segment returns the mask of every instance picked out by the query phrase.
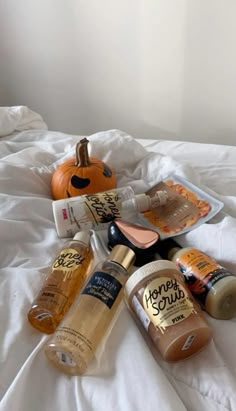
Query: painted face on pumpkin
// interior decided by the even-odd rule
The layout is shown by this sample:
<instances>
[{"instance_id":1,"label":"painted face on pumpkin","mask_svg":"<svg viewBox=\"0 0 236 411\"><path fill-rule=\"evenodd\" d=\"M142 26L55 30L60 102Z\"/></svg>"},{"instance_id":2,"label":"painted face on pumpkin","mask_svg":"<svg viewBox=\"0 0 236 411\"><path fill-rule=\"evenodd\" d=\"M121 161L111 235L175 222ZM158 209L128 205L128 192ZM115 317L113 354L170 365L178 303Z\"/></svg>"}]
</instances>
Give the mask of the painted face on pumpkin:
<instances>
[{"instance_id":1,"label":"painted face on pumpkin","mask_svg":"<svg viewBox=\"0 0 236 411\"><path fill-rule=\"evenodd\" d=\"M89 186L90 182L91 182L89 178L83 178L76 175L73 175L71 178L71 184L74 188L79 189L83 189ZM103 164L103 176L110 178L112 176L112 172L110 168L104 163ZM69 192L67 189L67 193L68 197L72 197Z\"/></svg>"},{"instance_id":2,"label":"painted face on pumpkin","mask_svg":"<svg viewBox=\"0 0 236 411\"><path fill-rule=\"evenodd\" d=\"M51 183L51 190L53 199L56 200L71 197L102 192L116 188L117 184L116 175L115 171L103 161L98 158L89 156L87 147L88 143L87 138L84 138L76 144L75 151L76 157L70 158L65 161L57 167L52 176Z\"/></svg>"}]
</instances>

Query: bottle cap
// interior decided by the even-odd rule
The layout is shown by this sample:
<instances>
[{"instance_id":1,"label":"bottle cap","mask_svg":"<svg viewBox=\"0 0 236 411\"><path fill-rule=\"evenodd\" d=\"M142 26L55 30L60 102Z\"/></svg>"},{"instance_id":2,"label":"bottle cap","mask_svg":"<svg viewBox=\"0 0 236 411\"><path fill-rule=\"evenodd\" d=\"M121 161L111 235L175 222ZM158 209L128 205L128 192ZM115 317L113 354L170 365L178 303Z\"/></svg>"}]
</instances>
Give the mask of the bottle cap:
<instances>
[{"instance_id":1,"label":"bottle cap","mask_svg":"<svg viewBox=\"0 0 236 411\"><path fill-rule=\"evenodd\" d=\"M75 241L79 241L84 243L88 245L89 245L90 241L91 233L90 231L80 231L82 232L78 232L74 235L73 240Z\"/></svg>"},{"instance_id":2,"label":"bottle cap","mask_svg":"<svg viewBox=\"0 0 236 411\"><path fill-rule=\"evenodd\" d=\"M176 241L171 238L168 238L164 240L158 242L157 246L156 251L163 259L169 259L170 251L173 249L181 249L182 247Z\"/></svg>"},{"instance_id":3,"label":"bottle cap","mask_svg":"<svg viewBox=\"0 0 236 411\"><path fill-rule=\"evenodd\" d=\"M150 228L145 227L141 225L134 224L121 219L117 219L110 223L108 229L108 247L110 250L116 245L124 245L128 247L135 252L136 258L134 264L136 266L140 266L145 264L153 260L156 252L156 245L159 240L159 233Z\"/></svg>"},{"instance_id":4,"label":"bottle cap","mask_svg":"<svg viewBox=\"0 0 236 411\"><path fill-rule=\"evenodd\" d=\"M120 265L127 270L132 266L135 260L135 252L128 247L120 244L115 246L114 247L110 253L107 260L110 261L112 261Z\"/></svg>"},{"instance_id":5,"label":"bottle cap","mask_svg":"<svg viewBox=\"0 0 236 411\"><path fill-rule=\"evenodd\" d=\"M135 197L136 199L137 209L140 213L141 212L147 211L154 208L165 205L167 201L168 197L168 195L166 191L164 191L160 190L156 192L154 197L150 197L150 196L143 193L144 194L137 194Z\"/></svg>"},{"instance_id":6,"label":"bottle cap","mask_svg":"<svg viewBox=\"0 0 236 411\"><path fill-rule=\"evenodd\" d=\"M172 262L164 260L156 260L149 263L148 263L134 271L132 275L130 276L125 285L125 293L127 297L129 297L131 293L138 284L142 281L153 275L155 273L157 277L159 273L163 270L173 271L173 269L175 273L176 271L180 273L177 268L175 264Z\"/></svg>"},{"instance_id":7,"label":"bottle cap","mask_svg":"<svg viewBox=\"0 0 236 411\"><path fill-rule=\"evenodd\" d=\"M150 208L150 196L147 195L143 193L144 194L139 194L135 195L136 202L137 208L138 211L141 212L148 211Z\"/></svg>"},{"instance_id":8,"label":"bottle cap","mask_svg":"<svg viewBox=\"0 0 236 411\"><path fill-rule=\"evenodd\" d=\"M161 190L157 190L154 196L154 197L151 198L151 208L155 208L156 207L165 205L169 197L167 191Z\"/></svg>"}]
</instances>

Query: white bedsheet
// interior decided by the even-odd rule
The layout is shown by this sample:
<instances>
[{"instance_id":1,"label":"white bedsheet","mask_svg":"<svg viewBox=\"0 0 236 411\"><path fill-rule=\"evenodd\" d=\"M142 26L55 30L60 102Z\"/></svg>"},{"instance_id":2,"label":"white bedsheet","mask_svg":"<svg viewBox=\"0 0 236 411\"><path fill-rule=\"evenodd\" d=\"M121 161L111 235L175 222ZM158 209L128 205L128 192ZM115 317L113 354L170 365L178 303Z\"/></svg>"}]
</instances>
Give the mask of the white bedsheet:
<instances>
[{"instance_id":1,"label":"white bedsheet","mask_svg":"<svg viewBox=\"0 0 236 411\"><path fill-rule=\"evenodd\" d=\"M22 115L19 121L24 123L23 129L10 122L7 131L0 118L0 134L4 136L0 141L0 306L0 411L111 411L154 411L223 411L236 410L236 320L225 321L215 320L204 314L213 329L213 340L201 352L185 361L170 364L154 359L147 345L123 303L114 327L107 340L102 369L95 376L69 377L56 370L46 358L43 349L45 342L50 338L33 329L27 322L27 312L45 277L55 254L66 240L57 238L52 212L52 200L50 194L50 174L61 161L74 155L74 147L80 137L49 131L39 115L36 129L28 118L24 108L18 108ZM223 211L213 221L177 238L182 245L192 245L206 252L231 271L236 273L236 147L177 142L142 140L138 141L119 130L111 130L89 136L91 152L116 167L119 187L130 183L138 194L172 172L181 175L198 185L208 187L225 205ZM106 254L98 239L106 240L105 232L101 232L100 237L94 236L93 243L96 248L96 260L102 259Z\"/></svg>"}]
</instances>

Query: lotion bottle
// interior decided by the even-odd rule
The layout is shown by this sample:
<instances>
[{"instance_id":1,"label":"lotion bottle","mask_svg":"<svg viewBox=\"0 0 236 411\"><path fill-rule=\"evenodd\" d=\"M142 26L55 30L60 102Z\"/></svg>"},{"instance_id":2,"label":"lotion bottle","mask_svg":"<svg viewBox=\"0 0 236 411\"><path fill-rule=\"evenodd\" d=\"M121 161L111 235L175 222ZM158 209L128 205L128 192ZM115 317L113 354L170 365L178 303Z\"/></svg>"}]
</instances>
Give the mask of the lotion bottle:
<instances>
[{"instance_id":1,"label":"lotion bottle","mask_svg":"<svg viewBox=\"0 0 236 411\"><path fill-rule=\"evenodd\" d=\"M193 295L197 299L208 314L215 318L226 320L236 316L236 277L226 269L220 265L212 258L200 250L190 247L182 248L177 242L170 238L159 243L158 252L162 258L167 258L175 263L184 276L185 281Z\"/></svg>"},{"instance_id":2,"label":"lotion bottle","mask_svg":"<svg viewBox=\"0 0 236 411\"><path fill-rule=\"evenodd\" d=\"M129 220L131 218L139 212L144 212L149 210L166 204L168 197L167 193L164 191L157 191L154 197L151 197L143 193L135 195L135 194L131 186L127 186L109 191L105 191L100 193L85 195L59 200L53 201L52 205L54 218L57 232L59 237L71 237L78 231L90 229L103 229L108 227L108 223L117 218L125 218Z\"/></svg>"},{"instance_id":3,"label":"lotion bottle","mask_svg":"<svg viewBox=\"0 0 236 411\"><path fill-rule=\"evenodd\" d=\"M91 361L96 357L95 353L101 341L106 334L123 296L123 287L129 275L129 269L131 268L135 258L134 251L123 245L117 245L113 249L105 261L101 263L97 266L92 274L65 318L45 347L45 353L49 360L58 368L64 372L71 375L83 375L86 371Z\"/></svg>"},{"instance_id":4,"label":"lotion bottle","mask_svg":"<svg viewBox=\"0 0 236 411\"><path fill-rule=\"evenodd\" d=\"M75 234L74 239L69 241L57 255L52 265L51 270L44 283L38 295L34 301L28 313L28 319L32 326L42 332L49 334L53 333L60 322L70 307L78 291L84 284L92 267L93 257L93 252L90 243L90 232L85 231Z\"/></svg>"}]
</instances>

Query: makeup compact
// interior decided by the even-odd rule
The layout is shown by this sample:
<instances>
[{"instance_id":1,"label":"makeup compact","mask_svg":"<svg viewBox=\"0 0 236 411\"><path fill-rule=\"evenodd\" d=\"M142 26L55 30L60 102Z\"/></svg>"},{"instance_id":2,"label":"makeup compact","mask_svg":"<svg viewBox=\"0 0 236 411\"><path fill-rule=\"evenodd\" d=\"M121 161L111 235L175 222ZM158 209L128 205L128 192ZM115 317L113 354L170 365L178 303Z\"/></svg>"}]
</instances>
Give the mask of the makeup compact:
<instances>
[{"instance_id":1,"label":"makeup compact","mask_svg":"<svg viewBox=\"0 0 236 411\"><path fill-rule=\"evenodd\" d=\"M135 266L141 266L145 264L154 260L155 253L157 253L157 244L159 240L159 235L156 231L140 225L133 224L121 219L116 219L112 222L111 222L108 228L108 248L112 249L115 245L120 244L126 245L134 251L136 255Z\"/></svg>"}]
</instances>

